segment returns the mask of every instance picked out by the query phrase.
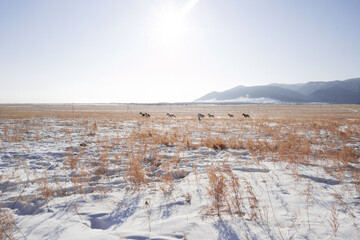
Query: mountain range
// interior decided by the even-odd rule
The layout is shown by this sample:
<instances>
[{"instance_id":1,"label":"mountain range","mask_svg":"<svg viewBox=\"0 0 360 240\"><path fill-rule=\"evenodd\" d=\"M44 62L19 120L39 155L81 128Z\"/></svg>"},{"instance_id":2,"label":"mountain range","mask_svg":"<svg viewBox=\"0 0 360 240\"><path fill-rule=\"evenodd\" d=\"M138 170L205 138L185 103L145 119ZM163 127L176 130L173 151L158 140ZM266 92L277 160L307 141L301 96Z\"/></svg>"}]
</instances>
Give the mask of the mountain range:
<instances>
[{"instance_id":1,"label":"mountain range","mask_svg":"<svg viewBox=\"0 0 360 240\"><path fill-rule=\"evenodd\" d=\"M295 103L320 103L343 104L360 104L360 78L353 78L341 81L339 80L324 82L312 82L293 84L280 84L276 83L260 86L253 86L249 87L241 85L222 92L211 92L195 100L195 102L234 103Z\"/></svg>"}]
</instances>

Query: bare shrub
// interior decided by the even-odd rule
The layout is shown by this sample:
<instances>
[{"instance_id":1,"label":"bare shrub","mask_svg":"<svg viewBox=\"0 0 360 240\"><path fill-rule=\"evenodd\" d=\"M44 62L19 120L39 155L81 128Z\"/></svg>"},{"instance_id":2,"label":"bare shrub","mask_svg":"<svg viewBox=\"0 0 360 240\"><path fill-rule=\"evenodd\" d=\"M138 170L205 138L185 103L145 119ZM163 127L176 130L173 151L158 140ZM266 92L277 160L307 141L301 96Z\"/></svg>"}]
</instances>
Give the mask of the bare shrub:
<instances>
[{"instance_id":1,"label":"bare shrub","mask_svg":"<svg viewBox=\"0 0 360 240\"><path fill-rule=\"evenodd\" d=\"M168 134L157 134L152 137L152 139L154 144L162 144L168 147L174 145L174 143L173 139L170 138Z\"/></svg>"},{"instance_id":2,"label":"bare shrub","mask_svg":"<svg viewBox=\"0 0 360 240\"><path fill-rule=\"evenodd\" d=\"M8 132L9 126L5 125L4 128L4 137L7 138L8 134Z\"/></svg>"},{"instance_id":3,"label":"bare shrub","mask_svg":"<svg viewBox=\"0 0 360 240\"><path fill-rule=\"evenodd\" d=\"M140 161L138 156L132 155L130 160L127 174L129 180L135 188L139 188L142 185L147 183L146 174L146 173Z\"/></svg>"},{"instance_id":4,"label":"bare shrub","mask_svg":"<svg viewBox=\"0 0 360 240\"><path fill-rule=\"evenodd\" d=\"M145 130L137 131L135 130L131 132L130 137L131 140L135 142L138 140L142 141L143 142L148 142L151 137L155 134L153 130L147 130L143 129Z\"/></svg>"},{"instance_id":5,"label":"bare shrub","mask_svg":"<svg viewBox=\"0 0 360 240\"><path fill-rule=\"evenodd\" d=\"M311 228L310 223L310 219L309 215L310 207L313 203L313 201L311 197L312 195L312 187L311 182L308 178L308 184L307 182L306 188L304 192L304 193L306 197L306 206L307 214L308 226L309 230Z\"/></svg>"},{"instance_id":6,"label":"bare shrub","mask_svg":"<svg viewBox=\"0 0 360 240\"><path fill-rule=\"evenodd\" d=\"M338 213L334 205L333 204L331 211L331 216L329 220L328 219L329 224L332 229L334 235L336 238L336 235L339 229L340 223L339 225L338 217Z\"/></svg>"},{"instance_id":7,"label":"bare shrub","mask_svg":"<svg viewBox=\"0 0 360 240\"><path fill-rule=\"evenodd\" d=\"M160 187L160 188L165 195L166 195L170 194L173 189L174 185L173 180L172 166L171 161L165 162L167 163L162 164L162 169L164 172L160 179L162 183L162 184Z\"/></svg>"},{"instance_id":8,"label":"bare shrub","mask_svg":"<svg viewBox=\"0 0 360 240\"><path fill-rule=\"evenodd\" d=\"M243 140L237 139L235 135L232 136L228 139L227 144L230 149L235 149L237 150L246 148L244 147L244 143Z\"/></svg>"},{"instance_id":9,"label":"bare shrub","mask_svg":"<svg viewBox=\"0 0 360 240\"><path fill-rule=\"evenodd\" d=\"M217 136L214 138L210 136L203 140L203 143L205 147L211 148L215 150L224 150L228 148L226 141L226 140L218 136Z\"/></svg>"},{"instance_id":10,"label":"bare shrub","mask_svg":"<svg viewBox=\"0 0 360 240\"><path fill-rule=\"evenodd\" d=\"M186 203L190 204L191 202L192 197L190 193L188 191L185 196L185 199Z\"/></svg>"},{"instance_id":11,"label":"bare shrub","mask_svg":"<svg viewBox=\"0 0 360 240\"><path fill-rule=\"evenodd\" d=\"M92 131L95 132L98 130L98 126L96 121L94 121L94 123L92 125Z\"/></svg>"},{"instance_id":12,"label":"bare shrub","mask_svg":"<svg viewBox=\"0 0 360 240\"><path fill-rule=\"evenodd\" d=\"M88 136L95 136L98 129L98 125L96 121L95 120L91 127L90 132L89 131Z\"/></svg>"},{"instance_id":13,"label":"bare shrub","mask_svg":"<svg viewBox=\"0 0 360 240\"><path fill-rule=\"evenodd\" d=\"M98 162L101 164L96 168L95 173L96 175L101 176L108 176L109 174L109 170L108 170L110 165L109 154L109 149L106 145L101 148L99 159Z\"/></svg>"},{"instance_id":14,"label":"bare shrub","mask_svg":"<svg viewBox=\"0 0 360 240\"><path fill-rule=\"evenodd\" d=\"M15 222L13 215L14 214L10 211L2 209L0 205L0 240L7 239L11 240L15 240L16 239L14 235L18 230L18 228Z\"/></svg>"},{"instance_id":15,"label":"bare shrub","mask_svg":"<svg viewBox=\"0 0 360 240\"><path fill-rule=\"evenodd\" d=\"M89 174L86 170L85 165L86 164L82 164L81 168L80 168L78 173L75 176L75 173L72 177L72 182L74 185L74 190L85 195L86 193L84 190L84 185L88 183L90 181ZM95 170L95 175L100 175L96 172Z\"/></svg>"},{"instance_id":16,"label":"bare shrub","mask_svg":"<svg viewBox=\"0 0 360 240\"><path fill-rule=\"evenodd\" d=\"M306 164L310 160L309 158L311 155L311 147L310 142L302 137L295 134L289 133L282 139L277 141L275 145L276 145L275 151L279 154L279 160L294 163Z\"/></svg>"},{"instance_id":17,"label":"bare shrub","mask_svg":"<svg viewBox=\"0 0 360 240\"><path fill-rule=\"evenodd\" d=\"M227 195L228 189L226 183L226 177L219 166L215 166L212 164L208 169L207 173L209 181L209 185L207 188L207 196L209 196L211 200L211 203L208 210L208 214L215 214L219 217L221 217L221 213L226 205Z\"/></svg>"},{"instance_id":18,"label":"bare shrub","mask_svg":"<svg viewBox=\"0 0 360 240\"><path fill-rule=\"evenodd\" d=\"M188 137L184 137L183 144L185 147L185 148L191 150L189 149L194 149L198 148L198 146L196 143L195 145L192 139Z\"/></svg>"},{"instance_id":19,"label":"bare shrub","mask_svg":"<svg viewBox=\"0 0 360 240\"><path fill-rule=\"evenodd\" d=\"M180 169L178 166L176 169L171 172L173 179L181 179L186 177L189 173L189 172L183 169Z\"/></svg>"},{"instance_id":20,"label":"bare shrub","mask_svg":"<svg viewBox=\"0 0 360 240\"><path fill-rule=\"evenodd\" d=\"M244 216L244 212L242 211L243 203L243 199L241 191L240 192L241 186L238 177L237 177L228 164L224 163L224 169L229 178L229 179L228 183L230 192L229 196L231 205L230 210L232 210L232 208L235 208L235 213L240 216Z\"/></svg>"},{"instance_id":21,"label":"bare shrub","mask_svg":"<svg viewBox=\"0 0 360 240\"><path fill-rule=\"evenodd\" d=\"M250 210L249 212L249 216L251 221L257 219L258 217L259 206L259 202L256 196L255 196L253 188L250 183L246 180L245 179L247 194L248 192L248 202Z\"/></svg>"},{"instance_id":22,"label":"bare shrub","mask_svg":"<svg viewBox=\"0 0 360 240\"><path fill-rule=\"evenodd\" d=\"M75 170L76 169L81 156L83 155L83 152L78 153L80 154L75 154L74 150L73 148L69 148L67 151L66 149L65 158L63 162L63 163L65 167L70 167L71 170Z\"/></svg>"},{"instance_id":23,"label":"bare shrub","mask_svg":"<svg viewBox=\"0 0 360 240\"><path fill-rule=\"evenodd\" d=\"M52 190L49 186L49 182L47 174L45 174L45 177L39 181L39 188L42 195L47 202L48 200L52 195Z\"/></svg>"}]
</instances>

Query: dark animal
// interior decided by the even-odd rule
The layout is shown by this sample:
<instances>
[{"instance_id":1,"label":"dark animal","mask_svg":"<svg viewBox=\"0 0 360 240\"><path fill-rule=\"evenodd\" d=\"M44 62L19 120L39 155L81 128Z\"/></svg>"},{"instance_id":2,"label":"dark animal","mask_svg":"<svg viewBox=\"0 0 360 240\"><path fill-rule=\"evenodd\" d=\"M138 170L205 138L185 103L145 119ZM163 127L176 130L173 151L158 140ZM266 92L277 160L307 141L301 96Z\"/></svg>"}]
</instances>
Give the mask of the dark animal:
<instances>
[{"instance_id":1,"label":"dark animal","mask_svg":"<svg viewBox=\"0 0 360 240\"><path fill-rule=\"evenodd\" d=\"M144 117L150 117L150 114L146 113L139 112L141 113L138 113Z\"/></svg>"},{"instance_id":2,"label":"dark animal","mask_svg":"<svg viewBox=\"0 0 360 240\"><path fill-rule=\"evenodd\" d=\"M233 114L229 114L227 115L231 118L235 116Z\"/></svg>"},{"instance_id":3,"label":"dark animal","mask_svg":"<svg viewBox=\"0 0 360 240\"><path fill-rule=\"evenodd\" d=\"M243 113L242 115L246 118L250 118L250 115L248 114Z\"/></svg>"},{"instance_id":4,"label":"dark animal","mask_svg":"<svg viewBox=\"0 0 360 240\"><path fill-rule=\"evenodd\" d=\"M208 114L208 117L214 118L214 115L210 114Z\"/></svg>"},{"instance_id":5,"label":"dark animal","mask_svg":"<svg viewBox=\"0 0 360 240\"><path fill-rule=\"evenodd\" d=\"M173 114L167 113L167 116L176 118L177 117Z\"/></svg>"},{"instance_id":6,"label":"dark animal","mask_svg":"<svg viewBox=\"0 0 360 240\"><path fill-rule=\"evenodd\" d=\"M201 121L201 117L202 118L206 117L202 114L200 113L199 112L197 116L199 121Z\"/></svg>"}]
</instances>

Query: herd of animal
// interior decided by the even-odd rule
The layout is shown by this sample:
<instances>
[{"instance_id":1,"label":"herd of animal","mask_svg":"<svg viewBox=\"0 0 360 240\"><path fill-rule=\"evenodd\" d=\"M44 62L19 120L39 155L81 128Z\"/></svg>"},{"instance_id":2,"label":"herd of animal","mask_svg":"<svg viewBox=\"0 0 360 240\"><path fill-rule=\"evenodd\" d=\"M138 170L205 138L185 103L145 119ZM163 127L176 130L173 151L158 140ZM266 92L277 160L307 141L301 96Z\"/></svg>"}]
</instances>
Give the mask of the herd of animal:
<instances>
[{"instance_id":1,"label":"herd of animal","mask_svg":"<svg viewBox=\"0 0 360 240\"><path fill-rule=\"evenodd\" d=\"M140 112L138 113L143 117L149 118L151 115L145 112L146 113ZM201 119L205 117L205 115L200 113L198 113L197 117L200 122L201 120ZM175 115L170 113L166 113L167 116L171 118L176 118L176 116ZM250 115L245 113L244 113L241 115L245 118L250 118ZM207 114L209 118L213 118L216 117L212 114L209 113ZM232 114L228 113L228 115L231 119L232 118L235 116Z\"/></svg>"},{"instance_id":2,"label":"herd of animal","mask_svg":"<svg viewBox=\"0 0 360 240\"><path fill-rule=\"evenodd\" d=\"M141 112L139 114L143 117L149 118L150 116L150 114Z\"/></svg>"},{"instance_id":3,"label":"herd of animal","mask_svg":"<svg viewBox=\"0 0 360 240\"><path fill-rule=\"evenodd\" d=\"M200 120L206 116L200 113L199 112L197 116L199 121L202 121ZM243 115L242 113L243 117L248 118L250 118L250 115L248 114L243 113ZM212 114L208 113L208 117L210 118L214 118L215 116ZM228 113L228 115L231 119L232 118L235 116L232 114Z\"/></svg>"}]
</instances>

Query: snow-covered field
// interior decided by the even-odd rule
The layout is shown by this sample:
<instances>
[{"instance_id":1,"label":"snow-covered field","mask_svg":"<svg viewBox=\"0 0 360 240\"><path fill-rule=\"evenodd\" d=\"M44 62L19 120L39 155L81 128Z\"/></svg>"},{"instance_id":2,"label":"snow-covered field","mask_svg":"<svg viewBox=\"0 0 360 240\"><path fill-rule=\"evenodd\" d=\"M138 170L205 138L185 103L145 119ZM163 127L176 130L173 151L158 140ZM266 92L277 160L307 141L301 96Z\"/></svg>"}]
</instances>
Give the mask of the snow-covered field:
<instances>
[{"instance_id":1,"label":"snow-covered field","mask_svg":"<svg viewBox=\"0 0 360 240\"><path fill-rule=\"evenodd\" d=\"M225 106L199 105L194 106L158 105L113 105L0 105L0 239L251 239L360 239L360 105L340 105L270 106L251 105ZM206 116L200 122L197 118L197 113L202 113ZM141 117L140 111L149 113L152 117ZM176 118L167 117L167 111L175 114ZM248 113L251 118L244 118L241 113ZM209 118L208 113L215 115Z\"/></svg>"}]
</instances>

